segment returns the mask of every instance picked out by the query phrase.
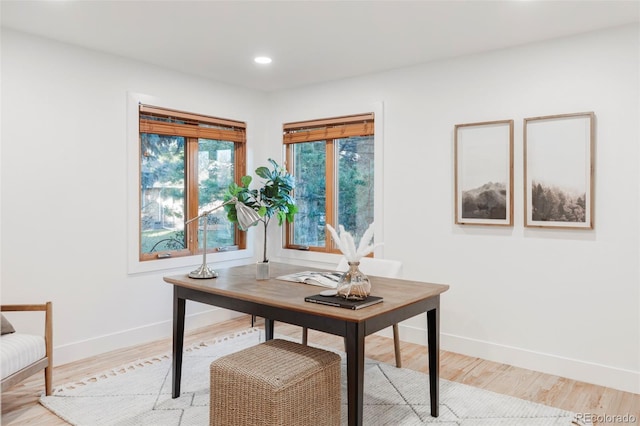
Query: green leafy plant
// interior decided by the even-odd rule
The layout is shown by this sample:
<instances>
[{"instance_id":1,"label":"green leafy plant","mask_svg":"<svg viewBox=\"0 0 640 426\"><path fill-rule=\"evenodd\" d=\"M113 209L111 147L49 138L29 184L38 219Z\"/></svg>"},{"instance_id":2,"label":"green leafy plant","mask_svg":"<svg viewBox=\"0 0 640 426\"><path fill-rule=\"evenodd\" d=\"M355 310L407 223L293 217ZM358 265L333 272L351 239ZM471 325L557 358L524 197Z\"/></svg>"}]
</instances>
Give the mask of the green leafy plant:
<instances>
[{"instance_id":1,"label":"green leafy plant","mask_svg":"<svg viewBox=\"0 0 640 426\"><path fill-rule=\"evenodd\" d=\"M292 195L294 187L294 178L284 167L280 166L273 159L268 159L273 169L263 166L255 170L256 175L264 180L263 185L257 189L250 189L249 187L253 180L251 176L242 176L240 186L234 182L229 186L225 195L225 201L235 197L242 203L256 211L261 218L264 228L263 262L268 262L267 251L267 229L272 217L277 217L279 227L286 222L293 222L294 216L298 210ZM228 219L233 223L238 223L235 205L230 204L225 206Z\"/></svg>"}]
</instances>

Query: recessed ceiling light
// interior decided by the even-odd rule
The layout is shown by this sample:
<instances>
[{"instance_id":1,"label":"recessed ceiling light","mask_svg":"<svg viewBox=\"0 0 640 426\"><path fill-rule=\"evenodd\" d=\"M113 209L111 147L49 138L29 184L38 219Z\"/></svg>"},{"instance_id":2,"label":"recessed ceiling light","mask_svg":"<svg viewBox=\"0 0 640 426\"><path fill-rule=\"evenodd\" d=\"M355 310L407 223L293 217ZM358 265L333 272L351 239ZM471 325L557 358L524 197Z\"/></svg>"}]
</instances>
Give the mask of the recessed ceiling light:
<instances>
[{"instance_id":1,"label":"recessed ceiling light","mask_svg":"<svg viewBox=\"0 0 640 426\"><path fill-rule=\"evenodd\" d=\"M259 56L254 58L254 61L259 64L268 64L272 62L272 59L269 57L263 56Z\"/></svg>"}]
</instances>

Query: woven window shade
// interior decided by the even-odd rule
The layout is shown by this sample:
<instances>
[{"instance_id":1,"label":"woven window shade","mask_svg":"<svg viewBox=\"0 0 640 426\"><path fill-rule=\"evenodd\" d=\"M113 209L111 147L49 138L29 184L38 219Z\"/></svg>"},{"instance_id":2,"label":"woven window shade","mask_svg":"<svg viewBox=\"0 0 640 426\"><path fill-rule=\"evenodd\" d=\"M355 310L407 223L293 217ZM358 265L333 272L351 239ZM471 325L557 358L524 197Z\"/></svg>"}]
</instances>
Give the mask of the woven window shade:
<instances>
[{"instance_id":1,"label":"woven window shade","mask_svg":"<svg viewBox=\"0 0 640 426\"><path fill-rule=\"evenodd\" d=\"M374 113L364 114L331 118L325 119L302 122L286 123L283 126L283 141L285 144L317 141L358 136L368 136L374 134Z\"/></svg>"},{"instance_id":2,"label":"woven window shade","mask_svg":"<svg viewBox=\"0 0 640 426\"><path fill-rule=\"evenodd\" d=\"M140 114L139 129L140 133L148 133L166 135L172 135L208 139L212 139L229 141L242 143L246 142L246 123L238 121L213 117L158 107L140 104L139 109ZM151 118L156 117L163 120L155 120Z\"/></svg>"}]
</instances>

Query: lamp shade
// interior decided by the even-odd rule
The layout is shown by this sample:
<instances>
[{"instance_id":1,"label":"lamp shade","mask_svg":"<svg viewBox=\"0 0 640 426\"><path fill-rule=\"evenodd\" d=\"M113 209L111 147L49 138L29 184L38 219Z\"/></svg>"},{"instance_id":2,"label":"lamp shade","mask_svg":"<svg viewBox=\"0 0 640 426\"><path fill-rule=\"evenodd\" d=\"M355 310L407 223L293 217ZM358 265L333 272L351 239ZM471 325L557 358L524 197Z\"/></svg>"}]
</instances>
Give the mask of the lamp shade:
<instances>
[{"instance_id":1,"label":"lamp shade","mask_svg":"<svg viewBox=\"0 0 640 426\"><path fill-rule=\"evenodd\" d=\"M236 199L235 204L236 211L237 215L238 226L240 230L246 231L250 227L256 224L260 219L260 217L257 212Z\"/></svg>"}]
</instances>

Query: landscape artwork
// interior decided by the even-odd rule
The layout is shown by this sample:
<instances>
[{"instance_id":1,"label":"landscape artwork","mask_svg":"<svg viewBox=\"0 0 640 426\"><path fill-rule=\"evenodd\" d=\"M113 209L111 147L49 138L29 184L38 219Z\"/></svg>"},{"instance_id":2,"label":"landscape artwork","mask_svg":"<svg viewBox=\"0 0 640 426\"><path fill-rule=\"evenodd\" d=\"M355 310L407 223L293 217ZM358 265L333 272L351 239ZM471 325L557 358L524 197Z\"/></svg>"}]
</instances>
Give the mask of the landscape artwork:
<instances>
[{"instance_id":1,"label":"landscape artwork","mask_svg":"<svg viewBox=\"0 0 640 426\"><path fill-rule=\"evenodd\" d=\"M525 140L524 148L525 162L525 226L531 227L580 228L593 229L592 207L593 199L593 160L594 138L594 113L584 113L528 118L524 120Z\"/></svg>"},{"instance_id":2,"label":"landscape artwork","mask_svg":"<svg viewBox=\"0 0 640 426\"><path fill-rule=\"evenodd\" d=\"M454 139L455 155L455 223L462 225L488 225L511 226L513 211L513 191L512 187L513 173L513 120L497 121L456 125Z\"/></svg>"}]
</instances>

